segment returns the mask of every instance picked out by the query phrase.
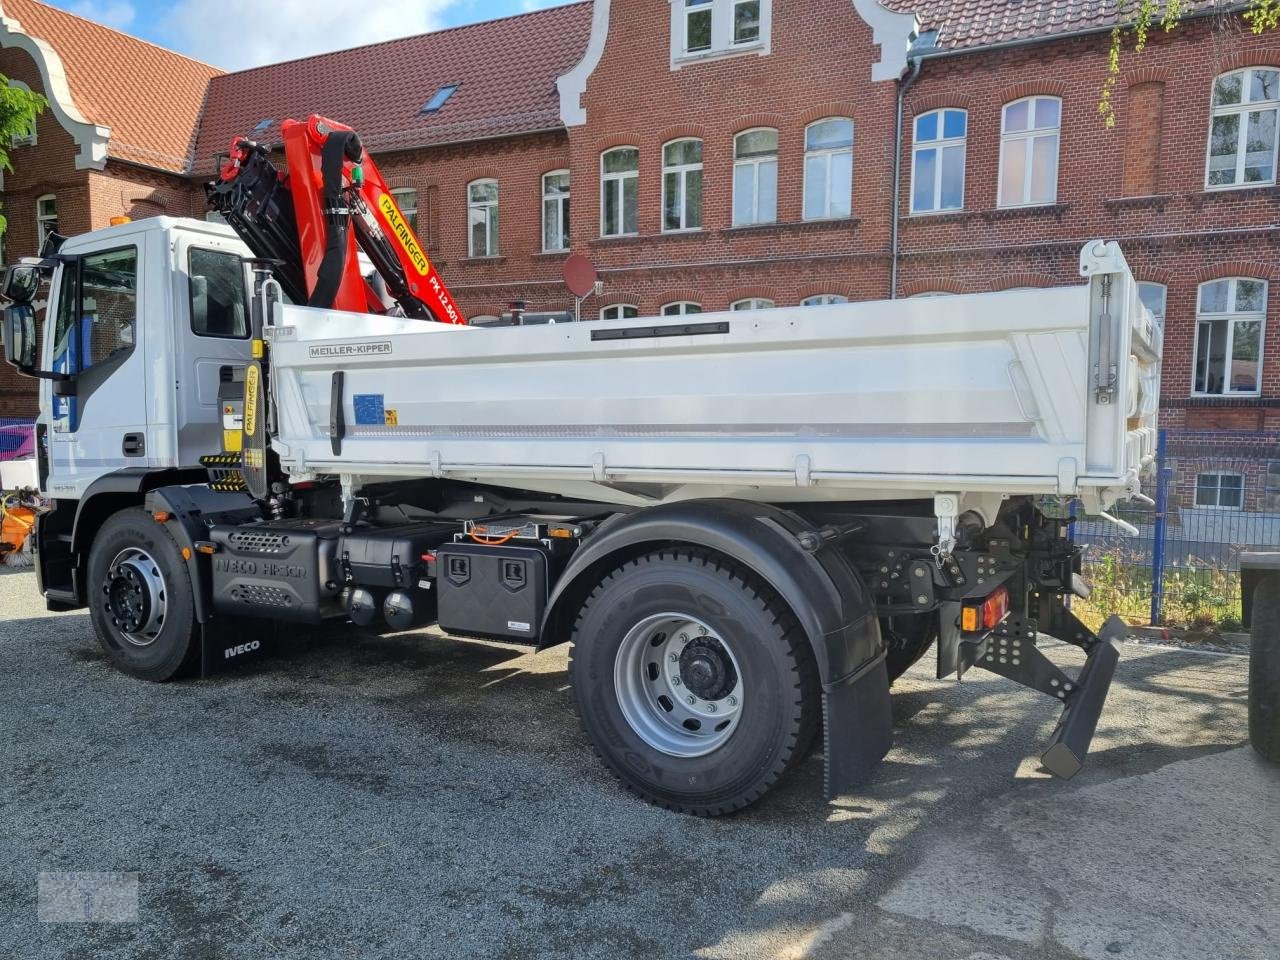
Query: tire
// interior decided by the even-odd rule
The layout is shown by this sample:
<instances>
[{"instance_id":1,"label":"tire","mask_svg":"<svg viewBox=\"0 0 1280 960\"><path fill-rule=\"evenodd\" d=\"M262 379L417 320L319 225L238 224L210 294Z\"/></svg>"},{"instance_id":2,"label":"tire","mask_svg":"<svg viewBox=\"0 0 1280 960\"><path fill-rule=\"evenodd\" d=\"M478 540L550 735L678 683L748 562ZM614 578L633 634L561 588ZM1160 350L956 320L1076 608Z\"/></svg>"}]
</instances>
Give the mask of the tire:
<instances>
[{"instance_id":1,"label":"tire","mask_svg":"<svg viewBox=\"0 0 1280 960\"><path fill-rule=\"evenodd\" d=\"M939 626L937 614L922 614L880 618L881 633L886 645L886 666L890 683L902 676L909 668L919 661L938 638Z\"/></svg>"},{"instance_id":2,"label":"tire","mask_svg":"<svg viewBox=\"0 0 1280 960\"><path fill-rule=\"evenodd\" d=\"M1261 580L1254 594L1248 694L1248 716L1250 740L1256 752L1273 763L1280 763L1280 575L1269 574Z\"/></svg>"},{"instance_id":3,"label":"tire","mask_svg":"<svg viewBox=\"0 0 1280 960\"><path fill-rule=\"evenodd\" d=\"M142 508L131 508L116 513L105 522L95 538L89 554L87 589L90 618L99 642L117 668L133 676L150 681L166 681L194 671L200 650L190 577L178 547L167 531Z\"/></svg>"},{"instance_id":4,"label":"tire","mask_svg":"<svg viewBox=\"0 0 1280 960\"><path fill-rule=\"evenodd\" d=\"M706 552L671 548L627 561L604 578L583 604L573 631L569 669L574 701L582 726L599 757L627 788L648 801L673 810L701 816L716 816L739 810L761 798L808 751L819 725L820 693L816 665L807 638L789 609L768 586L742 567ZM693 697L697 706L688 707L688 697L673 698L680 690Z\"/></svg>"}]
</instances>

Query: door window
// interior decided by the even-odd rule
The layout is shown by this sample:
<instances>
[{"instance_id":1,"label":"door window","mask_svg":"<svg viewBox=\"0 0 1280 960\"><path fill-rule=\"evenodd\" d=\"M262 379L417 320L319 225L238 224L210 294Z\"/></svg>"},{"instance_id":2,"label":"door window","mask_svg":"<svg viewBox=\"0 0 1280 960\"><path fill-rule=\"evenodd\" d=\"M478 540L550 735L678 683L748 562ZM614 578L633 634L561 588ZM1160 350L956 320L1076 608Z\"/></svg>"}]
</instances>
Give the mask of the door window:
<instances>
[{"instance_id":1,"label":"door window","mask_svg":"<svg viewBox=\"0 0 1280 960\"><path fill-rule=\"evenodd\" d=\"M75 264L66 266L60 292L55 332L54 371L77 374L116 357L123 357L134 345L136 338L137 302L137 252L135 247L86 255Z\"/></svg>"},{"instance_id":2,"label":"door window","mask_svg":"<svg viewBox=\"0 0 1280 960\"><path fill-rule=\"evenodd\" d=\"M244 264L240 256L229 252L200 248L190 248L188 255L188 268L190 283L191 326L194 333L200 336L241 339L248 337L248 311Z\"/></svg>"}]
</instances>

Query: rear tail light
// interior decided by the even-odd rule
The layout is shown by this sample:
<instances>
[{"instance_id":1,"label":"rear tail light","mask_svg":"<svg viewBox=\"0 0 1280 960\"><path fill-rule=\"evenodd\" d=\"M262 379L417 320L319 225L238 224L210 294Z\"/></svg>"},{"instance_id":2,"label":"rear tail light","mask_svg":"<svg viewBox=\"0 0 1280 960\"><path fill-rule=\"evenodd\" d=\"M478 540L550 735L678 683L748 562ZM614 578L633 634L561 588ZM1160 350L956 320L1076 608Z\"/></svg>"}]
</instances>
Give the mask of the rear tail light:
<instances>
[{"instance_id":1,"label":"rear tail light","mask_svg":"<svg viewBox=\"0 0 1280 960\"><path fill-rule=\"evenodd\" d=\"M961 611L961 631L966 632L975 632L979 630L989 630L999 625L1009 613L1010 605L1009 593L1007 587L1002 586L979 603L963 605Z\"/></svg>"}]
</instances>

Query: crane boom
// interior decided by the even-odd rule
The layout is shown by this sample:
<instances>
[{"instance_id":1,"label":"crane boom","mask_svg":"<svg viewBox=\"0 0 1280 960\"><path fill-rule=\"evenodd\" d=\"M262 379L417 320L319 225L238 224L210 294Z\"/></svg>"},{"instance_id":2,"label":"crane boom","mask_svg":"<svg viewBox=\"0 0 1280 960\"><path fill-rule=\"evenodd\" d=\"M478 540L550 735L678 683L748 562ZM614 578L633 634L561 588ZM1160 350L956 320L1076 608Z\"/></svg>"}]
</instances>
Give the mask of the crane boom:
<instances>
[{"instance_id":1,"label":"crane boom","mask_svg":"<svg viewBox=\"0 0 1280 960\"><path fill-rule=\"evenodd\" d=\"M246 138L235 138L218 178L205 186L209 207L219 212L259 258L273 261L275 275L294 303L355 312L390 314L464 325L466 320L397 203L371 156L365 152L357 134L350 127L315 114L304 122L287 119L281 125L287 171L281 171L271 160L267 146ZM359 250L369 258L375 271L367 277L360 268Z\"/></svg>"}]
</instances>

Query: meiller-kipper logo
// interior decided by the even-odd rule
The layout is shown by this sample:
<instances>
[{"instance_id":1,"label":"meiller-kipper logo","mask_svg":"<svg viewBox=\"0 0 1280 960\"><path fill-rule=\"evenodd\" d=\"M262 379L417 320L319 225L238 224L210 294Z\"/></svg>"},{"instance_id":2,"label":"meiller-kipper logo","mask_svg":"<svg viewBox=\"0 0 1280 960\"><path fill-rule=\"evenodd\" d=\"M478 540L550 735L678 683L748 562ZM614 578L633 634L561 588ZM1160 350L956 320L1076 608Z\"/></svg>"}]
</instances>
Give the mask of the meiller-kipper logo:
<instances>
[{"instance_id":1,"label":"meiller-kipper logo","mask_svg":"<svg viewBox=\"0 0 1280 960\"><path fill-rule=\"evenodd\" d=\"M314 359L354 357L358 356L391 354L393 350L390 340L366 343L343 343L337 344L315 345L309 347L309 357Z\"/></svg>"},{"instance_id":2,"label":"meiller-kipper logo","mask_svg":"<svg viewBox=\"0 0 1280 960\"><path fill-rule=\"evenodd\" d=\"M428 259L419 246L417 241L390 195L385 193L380 196L378 201L380 209L415 268L420 275L426 276L430 267Z\"/></svg>"}]
</instances>

